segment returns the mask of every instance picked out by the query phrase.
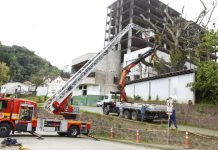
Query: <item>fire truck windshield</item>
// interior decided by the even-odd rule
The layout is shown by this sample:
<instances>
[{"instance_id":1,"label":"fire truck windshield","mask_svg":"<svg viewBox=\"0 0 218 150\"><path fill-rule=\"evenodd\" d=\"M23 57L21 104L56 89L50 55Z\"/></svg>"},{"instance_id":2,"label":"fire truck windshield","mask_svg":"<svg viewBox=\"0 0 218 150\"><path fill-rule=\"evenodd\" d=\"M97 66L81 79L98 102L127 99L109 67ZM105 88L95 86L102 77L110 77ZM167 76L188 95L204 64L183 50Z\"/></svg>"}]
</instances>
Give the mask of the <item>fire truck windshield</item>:
<instances>
[{"instance_id":1,"label":"fire truck windshield","mask_svg":"<svg viewBox=\"0 0 218 150\"><path fill-rule=\"evenodd\" d=\"M0 111L2 111L6 109L7 107L8 101L2 100L0 100Z\"/></svg>"}]
</instances>

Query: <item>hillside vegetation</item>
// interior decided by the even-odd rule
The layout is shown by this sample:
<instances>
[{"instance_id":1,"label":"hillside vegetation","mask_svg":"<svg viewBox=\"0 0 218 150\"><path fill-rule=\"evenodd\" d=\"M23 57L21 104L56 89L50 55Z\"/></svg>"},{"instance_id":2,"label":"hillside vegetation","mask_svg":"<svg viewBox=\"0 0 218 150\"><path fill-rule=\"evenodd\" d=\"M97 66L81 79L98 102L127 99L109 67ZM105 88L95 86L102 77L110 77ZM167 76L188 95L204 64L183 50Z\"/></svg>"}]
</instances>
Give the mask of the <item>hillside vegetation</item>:
<instances>
[{"instance_id":1,"label":"hillside vegetation","mask_svg":"<svg viewBox=\"0 0 218 150\"><path fill-rule=\"evenodd\" d=\"M32 80L30 79L35 77L32 77L40 72L46 73L46 75L44 73L44 76L46 76L53 77L57 76L59 73L60 72L57 67L52 66L49 62L42 58L38 56L32 51L24 47L13 45L15 46L5 46L1 44L0 45L0 63L5 63L9 68L9 80L12 81L22 82Z\"/></svg>"}]
</instances>

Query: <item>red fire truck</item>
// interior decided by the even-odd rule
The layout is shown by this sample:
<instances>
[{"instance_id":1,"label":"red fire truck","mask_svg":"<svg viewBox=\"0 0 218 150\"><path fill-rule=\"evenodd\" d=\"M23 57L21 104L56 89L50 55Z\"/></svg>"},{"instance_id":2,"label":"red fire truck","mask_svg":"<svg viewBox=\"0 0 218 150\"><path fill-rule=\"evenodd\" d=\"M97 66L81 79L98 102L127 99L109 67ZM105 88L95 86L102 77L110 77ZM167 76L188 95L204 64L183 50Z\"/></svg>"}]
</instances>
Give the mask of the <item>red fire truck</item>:
<instances>
[{"instance_id":1,"label":"red fire truck","mask_svg":"<svg viewBox=\"0 0 218 150\"><path fill-rule=\"evenodd\" d=\"M91 126L91 122L83 122L73 119L47 119L49 118L42 119L38 119L37 116L37 104L34 102L29 100L14 98L0 98L0 137L6 137L12 132L14 134L15 131L26 132L28 132L32 134L37 130L37 131L41 130L42 131L52 131L57 132L60 136L64 136L66 135L71 137L75 137L81 133L84 134L88 134ZM72 113L71 115L75 117L78 113L78 110L75 109Z\"/></svg>"},{"instance_id":2,"label":"red fire truck","mask_svg":"<svg viewBox=\"0 0 218 150\"><path fill-rule=\"evenodd\" d=\"M28 100L16 98L0 98L0 137L4 137L8 136L11 132L11 130L13 134L15 131L28 132L34 135L36 130L47 131L52 131L56 132L61 136L68 136L75 137L81 133L84 134L88 134L90 130L91 126L90 122L84 122L76 120L79 113L79 106L69 106L68 103L73 91L79 84L95 67L109 52L113 51L115 46L119 43L121 39L128 31L133 29L147 36L151 36L152 29L145 29L137 25L133 24L129 24L112 39L96 56L91 59L70 78L67 82L56 94L46 101L44 108L47 111L52 114L58 115L62 115L65 119L37 119L37 106L35 102Z\"/></svg>"}]
</instances>

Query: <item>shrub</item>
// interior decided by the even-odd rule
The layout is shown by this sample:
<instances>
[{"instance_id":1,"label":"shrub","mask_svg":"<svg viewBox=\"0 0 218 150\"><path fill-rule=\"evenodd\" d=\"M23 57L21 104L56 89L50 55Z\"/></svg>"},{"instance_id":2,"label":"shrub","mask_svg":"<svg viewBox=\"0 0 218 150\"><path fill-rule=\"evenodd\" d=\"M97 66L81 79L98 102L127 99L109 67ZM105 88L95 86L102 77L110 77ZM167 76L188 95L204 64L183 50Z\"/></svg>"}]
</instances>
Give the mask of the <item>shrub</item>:
<instances>
[{"instance_id":1,"label":"shrub","mask_svg":"<svg viewBox=\"0 0 218 150\"><path fill-rule=\"evenodd\" d=\"M159 96L157 94L156 99L156 101L159 101Z\"/></svg>"},{"instance_id":2,"label":"shrub","mask_svg":"<svg viewBox=\"0 0 218 150\"><path fill-rule=\"evenodd\" d=\"M134 98L134 100L139 101L137 100L142 100L142 98L138 95L137 94Z\"/></svg>"}]
</instances>

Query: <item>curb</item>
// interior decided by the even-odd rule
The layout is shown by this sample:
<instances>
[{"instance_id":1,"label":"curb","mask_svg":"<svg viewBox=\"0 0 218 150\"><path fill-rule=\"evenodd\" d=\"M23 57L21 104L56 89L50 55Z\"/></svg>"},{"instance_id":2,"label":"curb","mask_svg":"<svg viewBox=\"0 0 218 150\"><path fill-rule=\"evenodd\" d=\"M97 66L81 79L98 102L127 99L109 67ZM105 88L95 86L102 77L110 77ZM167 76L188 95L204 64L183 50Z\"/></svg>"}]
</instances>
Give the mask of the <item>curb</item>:
<instances>
[{"instance_id":1,"label":"curb","mask_svg":"<svg viewBox=\"0 0 218 150\"><path fill-rule=\"evenodd\" d=\"M117 142L125 144L140 146L154 148L158 148L164 150L183 150L183 147L182 146L170 145L160 145L156 144L144 143L136 143L129 141L125 140L113 139L101 137L96 137L99 139L107 141Z\"/></svg>"}]
</instances>

